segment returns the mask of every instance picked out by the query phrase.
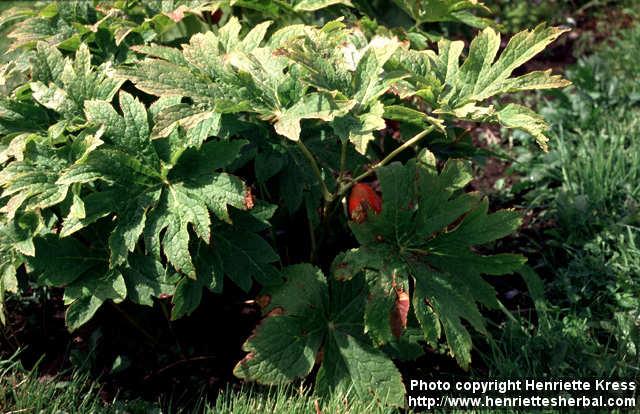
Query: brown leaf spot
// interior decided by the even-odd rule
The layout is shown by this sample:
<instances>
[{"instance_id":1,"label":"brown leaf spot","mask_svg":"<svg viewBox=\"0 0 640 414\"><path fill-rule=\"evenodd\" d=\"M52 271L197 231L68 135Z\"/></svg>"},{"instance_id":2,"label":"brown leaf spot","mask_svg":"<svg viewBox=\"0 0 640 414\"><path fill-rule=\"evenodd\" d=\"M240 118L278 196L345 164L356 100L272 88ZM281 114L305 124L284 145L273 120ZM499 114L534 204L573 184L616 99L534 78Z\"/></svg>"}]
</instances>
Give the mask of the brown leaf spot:
<instances>
[{"instance_id":1,"label":"brown leaf spot","mask_svg":"<svg viewBox=\"0 0 640 414\"><path fill-rule=\"evenodd\" d=\"M397 338L401 336L407 325L407 319L410 306L410 298L408 294L401 289L397 289L396 292L396 298L394 306L390 315L390 322L393 335Z\"/></svg>"},{"instance_id":2,"label":"brown leaf spot","mask_svg":"<svg viewBox=\"0 0 640 414\"><path fill-rule=\"evenodd\" d=\"M252 193L251 187L246 187L245 189L244 200L244 204L247 210L248 210L252 209L255 205L255 201L254 197Z\"/></svg>"},{"instance_id":3,"label":"brown leaf spot","mask_svg":"<svg viewBox=\"0 0 640 414\"><path fill-rule=\"evenodd\" d=\"M254 359L255 355L253 352L249 352L238 364L238 365L243 366L247 365L250 360Z\"/></svg>"},{"instance_id":4,"label":"brown leaf spot","mask_svg":"<svg viewBox=\"0 0 640 414\"><path fill-rule=\"evenodd\" d=\"M324 347L320 348L316 356L315 362L318 364L321 364L324 358Z\"/></svg>"}]
</instances>

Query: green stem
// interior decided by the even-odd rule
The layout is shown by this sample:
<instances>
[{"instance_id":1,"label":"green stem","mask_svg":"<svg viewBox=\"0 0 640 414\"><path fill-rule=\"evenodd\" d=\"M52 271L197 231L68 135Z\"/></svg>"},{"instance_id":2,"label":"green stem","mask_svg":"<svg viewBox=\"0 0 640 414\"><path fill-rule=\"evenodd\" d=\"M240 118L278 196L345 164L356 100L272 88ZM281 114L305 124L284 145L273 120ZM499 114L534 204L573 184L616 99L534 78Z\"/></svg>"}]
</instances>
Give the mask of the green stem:
<instances>
[{"instance_id":1,"label":"green stem","mask_svg":"<svg viewBox=\"0 0 640 414\"><path fill-rule=\"evenodd\" d=\"M305 156L309 161L316 176L321 186L321 190L325 201L328 202L332 201L333 196L328 189L324 180L322 174L318 165L314 157L308 149L300 139L296 142L298 147Z\"/></svg>"},{"instance_id":2,"label":"green stem","mask_svg":"<svg viewBox=\"0 0 640 414\"><path fill-rule=\"evenodd\" d=\"M341 141L341 148L340 169L338 179L340 182L346 172L346 168L347 154L349 140L345 138L345 139Z\"/></svg>"},{"instance_id":3,"label":"green stem","mask_svg":"<svg viewBox=\"0 0 640 414\"><path fill-rule=\"evenodd\" d=\"M399 154L409 147L413 146L434 130L435 126L430 126L430 127L416 135L401 145L390 153L382 160L377 163L368 170L355 178L350 182L339 189L338 195L341 196L345 194L353 185L374 173L377 169L385 165L395 158Z\"/></svg>"},{"instance_id":4,"label":"green stem","mask_svg":"<svg viewBox=\"0 0 640 414\"><path fill-rule=\"evenodd\" d=\"M309 259L311 263L314 263L316 259L317 244L314 229L313 222L312 224L311 219L307 213L307 219L310 237L311 250Z\"/></svg>"}]
</instances>

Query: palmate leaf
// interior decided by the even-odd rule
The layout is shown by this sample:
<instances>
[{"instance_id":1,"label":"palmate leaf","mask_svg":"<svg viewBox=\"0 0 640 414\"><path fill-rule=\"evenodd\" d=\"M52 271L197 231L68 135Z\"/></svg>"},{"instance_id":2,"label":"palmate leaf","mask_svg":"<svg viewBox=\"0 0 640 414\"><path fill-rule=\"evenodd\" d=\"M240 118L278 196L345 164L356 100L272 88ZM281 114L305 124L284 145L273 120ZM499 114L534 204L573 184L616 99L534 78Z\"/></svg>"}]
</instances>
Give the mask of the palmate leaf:
<instances>
[{"instance_id":1,"label":"palmate leaf","mask_svg":"<svg viewBox=\"0 0 640 414\"><path fill-rule=\"evenodd\" d=\"M24 258L30 272L38 278L38 283L47 286L64 287L64 304L68 305L65 315L66 325L70 331L74 331L92 318L105 301L111 300L117 303L128 297L134 301L150 301L150 295L158 296L166 292L174 293L171 287L156 268L161 267L158 262L151 270L148 262L154 263L153 259L136 257L123 269L109 269L108 258L103 251L90 248L73 238L61 238L53 233L32 239L33 252ZM148 296L141 299L141 293Z\"/></svg>"},{"instance_id":2,"label":"palmate leaf","mask_svg":"<svg viewBox=\"0 0 640 414\"><path fill-rule=\"evenodd\" d=\"M477 10L490 12L489 8L481 1L477 0L392 0L415 20L417 24L429 22L461 22L474 27L483 28L494 23L489 19L478 17L471 12Z\"/></svg>"},{"instance_id":3,"label":"palmate leaf","mask_svg":"<svg viewBox=\"0 0 640 414\"><path fill-rule=\"evenodd\" d=\"M8 99L0 99L0 131L3 141L9 141L14 137L21 134L36 133L45 133L50 123L50 118L47 110L38 105L31 102L24 102Z\"/></svg>"},{"instance_id":4,"label":"palmate leaf","mask_svg":"<svg viewBox=\"0 0 640 414\"><path fill-rule=\"evenodd\" d=\"M10 50L35 46L38 41L59 47L64 50L75 51L83 42L94 43L100 51L106 55L115 55L126 54L126 47L120 47L126 39L132 43L149 42L173 27L187 15L201 16L203 11L215 11L223 1L197 0L134 0L123 2L95 2L83 0L69 0L61 3L49 2L39 10L33 7L16 7L6 11L0 18L0 27L13 27L8 36L12 39Z\"/></svg>"},{"instance_id":5,"label":"palmate leaf","mask_svg":"<svg viewBox=\"0 0 640 414\"><path fill-rule=\"evenodd\" d=\"M362 322L366 293L366 288L362 277L347 282L327 281L321 271L308 264L289 266L284 272L285 284L265 290L265 297L269 303L264 310L266 316L242 348L250 353L235 366L234 374L241 378L265 384L279 384L307 376L314 366L318 353L322 355L315 388L322 393L335 392L351 390L359 399L377 401L383 404L403 406L405 389L400 374L392 362L380 351L375 349L364 335Z\"/></svg>"},{"instance_id":6,"label":"palmate leaf","mask_svg":"<svg viewBox=\"0 0 640 414\"><path fill-rule=\"evenodd\" d=\"M82 124L84 120L83 116L84 102L92 99L110 101L124 82L108 76L109 66L105 64L96 68L91 65L91 55L87 46L83 42L77 50L74 60L64 58L59 50L55 47L43 42L38 42L31 67L32 77L31 87L34 99L42 105L59 113L66 122L76 122Z\"/></svg>"},{"instance_id":7,"label":"palmate leaf","mask_svg":"<svg viewBox=\"0 0 640 414\"><path fill-rule=\"evenodd\" d=\"M84 158L102 142L98 136L86 133L81 133L72 144L56 148L51 147L44 137L33 135L28 136L24 145L24 150L20 151L19 158L12 161L0 171L0 185L3 189L0 200L3 200L0 212L7 214L7 218L13 218L20 209L26 212L33 212L59 204L67 197L69 187L68 183L58 183L58 177L76 161Z\"/></svg>"},{"instance_id":8,"label":"palmate leaf","mask_svg":"<svg viewBox=\"0 0 640 414\"><path fill-rule=\"evenodd\" d=\"M198 276L196 280L184 277L177 285L173 303L172 319L177 319L194 311L201 302L203 287L215 293L221 293L223 289L223 281L225 275L242 289L248 291L252 285L253 278L263 286L269 286L280 283L281 279L280 273L272 264L280 259L277 254L269 244L256 233L269 227L269 224L259 223L256 216L262 216L262 220L269 219L275 210L274 206L257 207L255 211L245 212L241 215L235 214L233 218L234 226L222 224L213 228L212 241L210 245L201 242L196 250L195 262Z\"/></svg>"},{"instance_id":9,"label":"palmate leaf","mask_svg":"<svg viewBox=\"0 0 640 414\"><path fill-rule=\"evenodd\" d=\"M260 47L271 22L266 22L256 26L243 37L239 36L242 28L237 18L233 17L217 33L209 32L193 36L188 43L182 46L182 53L173 49L157 46L140 47L135 50L154 58L145 60L133 68L123 70L121 75L135 82L137 87L148 93L165 96L169 95L186 96L200 103L199 107L186 109L184 105L165 109L161 117L165 120L157 133L158 137L166 134L179 125L189 130L197 128L206 120L213 119L219 120L219 113L247 112L257 114L262 118L273 122L278 133L292 140L298 140L300 133L300 120L305 119L318 119L329 121L348 111L353 104L347 100L338 100L329 94L321 93L312 93L305 95L305 89L299 80L287 73L290 62L284 57L276 55L275 50L279 45Z\"/></svg>"},{"instance_id":10,"label":"palmate leaf","mask_svg":"<svg viewBox=\"0 0 640 414\"><path fill-rule=\"evenodd\" d=\"M160 259L161 252L177 270L192 278L197 274L189 252L190 228L205 242L210 242L210 211L223 220L229 220L227 205L242 209L246 208L244 202L245 186L239 178L217 171L235 160L245 141L209 142L198 150L181 148L169 154L170 164L164 162L150 137L151 128L146 110L140 101L123 92L119 96L121 115L108 103L103 101L89 101L86 105L86 115L89 121L104 128L105 145L90 154L65 172L57 181L62 184L89 183L99 180L109 183L115 191L105 191L111 200L107 202L97 195L85 202L85 210L88 202L98 207L88 209L94 212L82 221L70 216L65 220L63 234L67 235L108 214L116 214L116 226L109 238L111 268L124 263L129 252L133 250L139 238L144 235L146 248Z\"/></svg>"},{"instance_id":11,"label":"palmate leaf","mask_svg":"<svg viewBox=\"0 0 640 414\"><path fill-rule=\"evenodd\" d=\"M18 7L11 9L8 16L4 16L2 23L16 23L7 37L13 40L10 46L10 50L22 47L31 46L40 41L50 44L59 44L70 47L79 43L80 38L77 28L83 24L93 23L96 19L96 11L91 2L80 0L73 0L64 3L63 7L56 3L50 2L39 12L31 8Z\"/></svg>"},{"instance_id":12,"label":"palmate leaf","mask_svg":"<svg viewBox=\"0 0 640 414\"><path fill-rule=\"evenodd\" d=\"M25 257L29 271L36 276L40 285L60 287L65 287L64 302L69 306L64 317L68 328L71 332L89 320L106 300L123 300L126 296L126 288L121 275L116 271L108 272L107 259L102 252L91 249L77 240L70 238L62 238L53 234L48 234L33 239L33 254Z\"/></svg>"},{"instance_id":13,"label":"palmate leaf","mask_svg":"<svg viewBox=\"0 0 640 414\"><path fill-rule=\"evenodd\" d=\"M26 256L32 256L36 253L33 239L43 227L43 221L41 216L36 213L21 214L11 220L4 220L0 221L0 325L5 325L4 302L5 292L18 293L17 269L23 264Z\"/></svg>"},{"instance_id":14,"label":"palmate leaf","mask_svg":"<svg viewBox=\"0 0 640 414\"><path fill-rule=\"evenodd\" d=\"M304 119L317 119L327 122L335 121L334 126L340 135L351 139L358 150L363 153L372 137L372 132L384 128L381 106L377 100L397 78L383 75L382 67L400 44L397 40L378 37L367 43L362 34L348 31L342 23L333 22L321 29L297 26L285 27L273 35L267 45L260 47L269 23L254 27L243 39L239 35L242 27L234 17L216 34L212 32L196 35L184 46L181 54L172 49L155 46L136 49L155 58L144 61L134 68L123 71L123 76L134 81L140 89L152 94L187 96L203 104L202 112L252 112L267 120L273 122L276 132L292 140L298 140L300 136L300 121ZM201 116L194 110L181 117L178 110L166 109L176 114L171 118L174 125L180 124L192 127L193 119ZM309 85L316 88L316 92L306 92ZM317 59L318 55L329 55L329 59ZM302 38L291 43L302 34ZM300 65L292 67L294 61Z\"/></svg>"},{"instance_id":15,"label":"palmate leaf","mask_svg":"<svg viewBox=\"0 0 640 414\"><path fill-rule=\"evenodd\" d=\"M304 77L305 82L317 89L349 100L353 106L348 113L338 115L331 124L337 135L343 139L348 139L361 154L365 154L368 143L374 139L373 132L386 128L383 117L383 107L379 99L391 87L405 75L385 72L382 68L400 46L398 39L376 36L369 42L361 32L349 30L340 21L333 21L319 29L307 27L302 34L284 46L288 57L300 65L300 70Z\"/></svg>"},{"instance_id":16,"label":"palmate leaf","mask_svg":"<svg viewBox=\"0 0 640 414\"><path fill-rule=\"evenodd\" d=\"M426 341L435 347L443 331L449 351L463 368L470 364L471 336L461 321L466 321L479 332L486 334L483 318L476 303L492 308L499 306L494 289L482 278L482 274L501 275L516 271L524 264L524 258L518 255L504 254L485 256L474 253L473 246L486 244L509 234L519 226L521 220L516 212L505 210L487 214L487 202L474 193L459 192L471 179L470 169L461 161L449 160L441 172L437 172L433 156L427 154L417 161L412 159L406 166L396 163L377 170L383 197L383 209L379 215L369 217L364 224L351 223L351 227L361 246L338 257L334 263L334 275L340 279L348 279L365 270L371 291L370 301L383 301L367 304L367 330L378 343L389 342L391 338L388 326L375 319L391 312L396 289L407 291L413 285L412 300L413 311L422 328Z\"/></svg>"},{"instance_id":17,"label":"palmate leaf","mask_svg":"<svg viewBox=\"0 0 640 414\"><path fill-rule=\"evenodd\" d=\"M154 140L150 137L156 115L164 108L176 103L171 99L160 99L147 112L142 103L122 91L118 96L120 115L110 103L103 101L87 101L85 105L86 118L101 132L101 144L51 174L58 177L53 185L65 188L74 188L73 201L63 222L60 237L51 235L36 241L37 256L30 260L30 265L43 283L66 287L67 325L72 330L88 321L106 300L120 301L126 298L143 305L152 305L152 297L173 296L173 317L178 318L191 312L199 302L203 286L219 293L222 287L222 276L227 275L243 289L248 290L255 279L266 285L279 280L279 272L270 264L279 258L266 242L254 232L264 228L244 230L216 224L212 232L211 212L222 222L231 222L228 205L245 211L245 184L237 177L219 171L235 160L246 141L210 141L197 148L189 148L181 142L184 137L177 129L164 138ZM105 216L111 216L112 230L108 238L106 257L89 250L70 236ZM144 239L144 249L140 248L140 239ZM86 191L77 191L79 185Z\"/></svg>"},{"instance_id":18,"label":"palmate leaf","mask_svg":"<svg viewBox=\"0 0 640 414\"><path fill-rule=\"evenodd\" d=\"M117 9L118 13L113 13L117 16L123 12L131 16L131 20L136 21L144 20L144 22L138 26L133 28L133 31L140 31L146 34L146 39L153 36L141 30L147 29L148 22L152 22L162 27L162 24L167 17L173 23L179 22L189 14L196 15L201 17L203 12L208 11L212 12L218 9L225 2L220 0L215 1L209 0L147 0L143 1L139 0L126 3L124 9ZM121 18L115 21L121 23Z\"/></svg>"},{"instance_id":19,"label":"palmate leaf","mask_svg":"<svg viewBox=\"0 0 640 414\"><path fill-rule=\"evenodd\" d=\"M351 0L294 0L264 1L236 0L220 0L212 3L220 6L224 6L228 7L232 6L259 11L262 16L266 16L273 18L285 20L285 16L290 13L292 16L299 15L300 12L313 12L324 9L328 7L339 5L353 7Z\"/></svg>"},{"instance_id":20,"label":"palmate leaf","mask_svg":"<svg viewBox=\"0 0 640 414\"><path fill-rule=\"evenodd\" d=\"M401 51L399 58L393 62L394 68L403 68L412 74L404 86L402 97L414 95L424 98L434 109L434 113L461 119L489 122L497 122L508 128L521 129L531 134L542 148L546 149L547 138L544 133L548 128L544 121L529 109L516 104L510 104L501 109L497 109L492 105L481 105L488 100L501 95L521 91L566 87L570 82L557 75L552 75L550 70L532 72L512 78L512 73L543 50L567 30L540 25L531 31L523 31L513 36L501 54L497 57L500 46L500 35L490 28L486 28L471 42L467 56L463 63L458 62L465 46L462 41L441 40L438 44L438 55L432 51L417 52L413 51Z\"/></svg>"}]
</instances>

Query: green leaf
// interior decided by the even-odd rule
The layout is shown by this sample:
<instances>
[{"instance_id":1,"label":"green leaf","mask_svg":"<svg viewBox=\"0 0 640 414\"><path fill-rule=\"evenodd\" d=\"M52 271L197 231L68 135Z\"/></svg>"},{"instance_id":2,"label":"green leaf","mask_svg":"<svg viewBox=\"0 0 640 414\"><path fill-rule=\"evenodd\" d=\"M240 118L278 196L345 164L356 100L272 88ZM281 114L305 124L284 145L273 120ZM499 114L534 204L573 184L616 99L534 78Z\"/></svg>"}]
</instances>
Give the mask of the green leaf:
<instances>
[{"instance_id":1,"label":"green leaf","mask_svg":"<svg viewBox=\"0 0 640 414\"><path fill-rule=\"evenodd\" d=\"M210 236L210 220L209 213L205 205L199 200L192 198L183 186L173 186L163 193L157 207L153 209L145 229L145 235L146 243L158 254L160 242L160 233L167 229L162 239L162 247L168 261L179 271L195 279L195 268L191 260L189 249L189 226L192 225L197 235L208 243Z\"/></svg>"},{"instance_id":2,"label":"green leaf","mask_svg":"<svg viewBox=\"0 0 640 414\"><path fill-rule=\"evenodd\" d=\"M223 276L227 276L243 290L248 291L251 287L254 279L264 286L272 286L281 283L281 273L271 264L280 258L273 250L270 245L257 234L247 230L243 230L241 225L237 223L233 226L225 225L216 226L213 231L213 239L210 245L200 241L197 251L197 255L194 259L197 276L195 280L184 278L177 286L173 300L174 306L172 313L172 319L177 319L194 311L200 302L203 288L208 288L211 292L220 293L223 289Z\"/></svg>"},{"instance_id":3,"label":"green leaf","mask_svg":"<svg viewBox=\"0 0 640 414\"><path fill-rule=\"evenodd\" d=\"M470 12L475 10L490 11L484 3L478 0L394 0L394 2L406 12L419 24L430 22L438 22L457 21L465 23L472 26L481 28L493 24L490 20L477 17Z\"/></svg>"},{"instance_id":4,"label":"green leaf","mask_svg":"<svg viewBox=\"0 0 640 414\"><path fill-rule=\"evenodd\" d=\"M158 191L143 193L136 200L131 200L122 211L122 217L117 223L108 240L109 248L111 253L110 260L111 266L117 266L125 262L129 253L133 251L139 238L142 234L146 223L146 214L149 208L158 202L160 195L159 189Z\"/></svg>"},{"instance_id":5,"label":"green leaf","mask_svg":"<svg viewBox=\"0 0 640 414\"><path fill-rule=\"evenodd\" d=\"M509 104L497 112L497 118L499 123L507 128L520 129L532 135L540 146L544 151L548 151L548 139L545 134L548 126L543 117L537 114L528 108L515 104Z\"/></svg>"},{"instance_id":6,"label":"green leaf","mask_svg":"<svg viewBox=\"0 0 640 414\"><path fill-rule=\"evenodd\" d=\"M45 108L31 102L23 102L6 99L0 99L0 135L9 136L25 133L41 133L45 132L50 122L48 113Z\"/></svg>"},{"instance_id":7,"label":"green leaf","mask_svg":"<svg viewBox=\"0 0 640 414\"><path fill-rule=\"evenodd\" d=\"M373 340L375 344L380 345L392 341L392 332L389 320L395 301L395 291L389 281L375 276L370 279L369 293L365 309L365 332L369 334Z\"/></svg>"},{"instance_id":8,"label":"green leaf","mask_svg":"<svg viewBox=\"0 0 640 414\"><path fill-rule=\"evenodd\" d=\"M192 313L197 308L201 301L202 295L202 285L191 279L185 277L177 284L174 297L172 302L173 306L171 313L171 319L175 320Z\"/></svg>"},{"instance_id":9,"label":"green leaf","mask_svg":"<svg viewBox=\"0 0 640 414\"><path fill-rule=\"evenodd\" d=\"M27 141L21 159L10 162L0 173L0 184L4 189L2 193L2 197L10 197L0 210L11 218L15 215L18 210L33 211L53 206L61 202L66 198L69 186L65 183L58 183L57 181L62 172L72 164L77 157L81 158L85 153L73 153L73 148L68 146L54 149L45 143L39 142L41 137L34 137ZM91 151L91 147L86 147L86 151Z\"/></svg>"},{"instance_id":10,"label":"green leaf","mask_svg":"<svg viewBox=\"0 0 640 414\"><path fill-rule=\"evenodd\" d=\"M290 108L286 109L278 118L274 126L276 132L294 141L299 140L301 131L300 122L303 119L319 119L326 122L332 121L337 116L344 115L353 106L354 102L338 102L327 94L313 93L305 96Z\"/></svg>"},{"instance_id":11,"label":"green leaf","mask_svg":"<svg viewBox=\"0 0 640 414\"><path fill-rule=\"evenodd\" d=\"M377 102L372 105L370 111L358 116L349 115L345 117L339 118L334 121L333 126L334 130L338 136L347 137L353 145L358 153L365 154L369 143L375 139L374 132L385 128L386 124L383 118L384 107L381 103Z\"/></svg>"},{"instance_id":12,"label":"green leaf","mask_svg":"<svg viewBox=\"0 0 640 414\"><path fill-rule=\"evenodd\" d=\"M147 250L159 258L164 254L171 265L189 277L195 278L196 272L189 248L191 238L190 229L200 238L208 243L211 236L211 224L210 211L222 220L229 221L228 205L244 210L245 186L238 177L215 171L228 165L236 158L246 141L212 141L198 148L182 149L174 154L166 165L151 139L150 119L143 105L129 94L123 92L118 95L123 116L119 114L105 101L90 101L86 103L87 119L104 129L105 144L74 164L57 182L69 185L76 183L87 184L102 179L119 190L110 200L95 196L86 200L91 213L81 220L66 218L64 235L70 234L100 217L113 213L117 218L114 229L109 238L109 246L111 253L110 266L115 267L125 262L129 252L133 251L143 234ZM108 203L102 208L94 200Z\"/></svg>"},{"instance_id":13,"label":"green leaf","mask_svg":"<svg viewBox=\"0 0 640 414\"><path fill-rule=\"evenodd\" d=\"M362 278L348 282L331 282L331 298L328 284L321 271L308 264L289 266L284 272L285 284L267 289L265 293L270 302L265 309L266 316L242 348L249 354L235 366L234 374L241 378L267 384L279 384L307 376L313 368L317 353L322 349L323 356L316 386L319 392L326 393L331 391L352 389L358 398L368 401L372 399L386 405L403 406L405 390L400 374L392 362L380 351L372 347L363 334L364 294L366 290Z\"/></svg>"},{"instance_id":14,"label":"green leaf","mask_svg":"<svg viewBox=\"0 0 640 414\"><path fill-rule=\"evenodd\" d=\"M87 322L92 318L104 302L95 296L87 295L88 296L83 296L73 301L68 307L65 313L65 321L68 329L71 333Z\"/></svg>"},{"instance_id":15,"label":"green leaf","mask_svg":"<svg viewBox=\"0 0 640 414\"><path fill-rule=\"evenodd\" d=\"M186 146L199 147L205 140L208 136L217 134L220 123L220 114L205 110L185 104L179 104L165 108L161 111L155 119L155 123L151 137L153 139L167 137L179 126L188 131Z\"/></svg>"},{"instance_id":16,"label":"green leaf","mask_svg":"<svg viewBox=\"0 0 640 414\"><path fill-rule=\"evenodd\" d=\"M143 305L152 306L153 302L152 298L164 295L168 296L173 295L175 290L174 281L175 275L151 257L137 254L129 255L128 264L121 270L126 284L127 298L135 303Z\"/></svg>"},{"instance_id":17,"label":"green leaf","mask_svg":"<svg viewBox=\"0 0 640 414\"><path fill-rule=\"evenodd\" d=\"M299 11L303 11L307 12L316 11L333 5L340 4L352 7L354 6L350 0L296 0L295 3L294 10Z\"/></svg>"},{"instance_id":18,"label":"green leaf","mask_svg":"<svg viewBox=\"0 0 640 414\"><path fill-rule=\"evenodd\" d=\"M39 280L45 284L58 287L67 285L74 281L84 273L93 267L100 264L104 259L97 257L78 241L74 239L61 239L52 234L47 236L34 239L35 253L33 257L27 258L27 262L35 274L39 275Z\"/></svg>"},{"instance_id":19,"label":"green leaf","mask_svg":"<svg viewBox=\"0 0 640 414\"><path fill-rule=\"evenodd\" d=\"M386 125L382 117L384 110L379 98L407 75L386 72L383 67L401 45L398 39L376 36L370 42L360 33L347 31L339 22L331 22L321 29L309 29L304 32L304 37L290 41L285 47L288 57L300 65L300 70L305 74L304 81L319 90L328 92L336 96L341 96L352 102L353 106L347 115L336 117L331 124L338 136L351 141L359 153L364 154L368 144L373 138L373 132L384 129Z\"/></svg>"},{"instance_id":20,"label":"green leaf","mask_svg":"<svg viewBox=\"0 0 640 414\"><path fill-rule=\"evenodd\" d=\"M429 345L436 346L443 332L450 353L465 369L470 364L471 336L462 322L464 320L480 333L487 334L477 303L492 308L499 307L495 290L482 278L482 274L498 275L511 273L521 268L525 259L520 255L505 254L483 256L476 253L473 246L486 244L512 233L520 224L519 215L513 211L503 210L488 215L488 203L476 194L461 191L472 178L469 166L462 161L450 159L439 172L432 154L424 153L404 165L393 163L378 170L377 174L382 192L383 208L379 214L369 216L363 224L349 224L361 246L337 257L333 266L334 276L339 279L351 279L364 271L369 287L366 321L367 329L378 344L388 343L392 339L389 333L389 313L394 301L393 286L400 286L406 291L409 286L413 287L411 306Z\"/></svg>"},{"instance_id":21,"label":"green leaf","mask_svg":"<svg viewBox=\"0 0 640 414\"><path fill-rule=\"evenodd\" d=\"M348 392L351 388L359 398L366 401L376 401L382 405L400 407L404 405L405 388L401 377L392 361L380 351L350 335L344 333L337 329L330 337L325 349L326 357L323 365L318 373L318 389L325 394L334 391Z\"/></svg>"},{"instance_id":22,"label":"green leaf","mask_svg":"<svg viewBox=\"0 0 640 414\"><path fill-rule=\"evenodd\" d=\"M270 264L279 260L279 256L274 252L270 245L255 233L229 228L215 232L213 238L213 244L217 247L225 274L241 288L247 292L252 286L252 279L256 280L263 286L267 286L277 284L281 281L279 272Z\"/></svg>"},{"instance_id":23,"label":"green leaf","mask_svg":"<svg viewBox=\"0 0 640 414\"><path fill-rule=\"evenodd\" d=\"M46 84L59 82L65 65L65 61L63 55L56 47L44 42L38 42L36 48L36 53L32 56L33 62L31 69L31 76L33 81L38 82L42 82L45 86Z\"/></svg>"},{"instance_id":24,"label":"green leaf","mask_svg":"<svg viewBox=\"0 0 640 414\"><path fill-rule=\"evenodd\" d=\"M77 122L76 118L82 115L85 100L99 100L110 101L124 81L108 76L109 71L107 65L102 65L94 69L91 65L91 55L86 44L81 44L76 53L75 60L63 59L61 54L55 47L41 42L38 46L32 66L32 76L34 81L30 84L34 99L44 106L61 114L63 118L69 122Z\"/></svg>"},{"instance_id":25,"label":"green leaf","mask_svg":"<svg viewBox=\"0 0 640 414\"><path fill-rule=\"evenodd\" d=\"M531 133L542 148L546 149L546 137L544 133L548 127L542 119L531 111L517 105L512 104L497 112L492 106L478 106L482 102L499 95L526 90L556 88L567 86L571 83L558 76L553 76L550 71L532 72L512 79L512 72L521 66L543 50L567 30L539 25L534 30L521 32L513 36L498 58L496 59L500 45L500 35L490 28L485 29L470 43L468 55L463 64L459 65L458 60L464 45L459 41L441 40L438 45L439 55L429 54L438 75L439 82L446 87L437 99L437 108L434 113L450 115L459 118L481 121L498 122L509 128L519 128Z\"/></svg>"}]
</instances>

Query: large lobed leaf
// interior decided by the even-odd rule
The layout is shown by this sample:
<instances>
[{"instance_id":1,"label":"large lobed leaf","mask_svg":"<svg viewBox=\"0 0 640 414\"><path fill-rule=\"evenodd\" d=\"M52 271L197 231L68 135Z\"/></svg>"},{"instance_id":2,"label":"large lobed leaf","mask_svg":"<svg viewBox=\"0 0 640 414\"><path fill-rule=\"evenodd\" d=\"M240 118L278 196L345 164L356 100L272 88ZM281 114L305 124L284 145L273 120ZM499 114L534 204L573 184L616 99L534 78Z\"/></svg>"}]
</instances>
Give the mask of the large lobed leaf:
<instances>
[{"instance_id":1,"label":"large lobed leaf","mask_svg":"<svg viewBox=\"0 0 640 414\"><path fill-rule=\"evenodd\" d=\"M320 393L336 392L352 390L359 398L396 406L403 406L405 389L400 374L395 366L381 351L374 348L363 334L362 321L366 291L362 277L347 282L327 281L320 270L308 264L289 266L284 271L285 284L265 290L263 298L268 304L264 310L266 316L242 348L249 353L234 369L235 376L265 384L279 384L308 376L317 361L321 364L316 381L316 388Z\"/></svg>"},{"instance_id":2,"label":"large lobed leaf","mask_svg":"<svg viewBox=\"0 0 640 414\"><path fill-rule=\"evenodd\" d=\"M481 333L486 334L484 321L476 302L493 309L499 306L495 291L480 275L485 274L498 275L514 272L524 264L524 257L505 253L486 257L475 252L474 246L486 244L509 234L519 226L520 218L515 211L487 212L487 202L474 193L465 193L460 191L471 179L470 171L463 161L449 160L440 173L436 170L434 157L424 152L421 158L403 165L395 163L378 170L383 197L383 209L379 215L369 217L364 224L351 223L351 227L361 246L338 257L334 263L334 275L339 279L350 279L364 270L371 289L366 315L368 332L381 344L392 340L388 319L393 310L397 290L409 292L409 286L413 287L411 305L428 343L435 347L443 332L450 353L464 368L470 364L471 338L463 320Z\"/></svg>"},{"instance_id":3,"label":"large lobed leaf","mask_svg":"<svg viewBox=\"0 0 640 414\"><path fill-rule=\"evenodd\" d=\"M0 173L0 183L4 188L2 195L7 200L1 210L11 218L59 205L64 218L59 234L36 238L28 260L31 270L43 284L66 287L65 297L68 304L67 323L72 330L89 320L106 300L122 300L127 297L138 303L151 305L151 297L174 295L174 318L191 312L194 308L184 309L184 301L192 301L195 289L185 290L186 279L192 280L196 287L220 291L223 276L228 275L245 290L251 287L253 276L264 284L278 280L279 272L269 264L278 259L271 247L254 233L264 228L247 230L242 235L222 229L212 235L211 212L221 222L231 222L229 205L241 211L248 209L245 199L246 187L240 179L221 170L235 160L246 141L210 141L195 148L184 142L181 129L164 138L151 140L154 117L161 106L174 104L171 100L160 100L147 111L141 102L123 91L118 97L121 114L108 102L94 100L85 102L85 114L96 134L85 131L58 149L49 147L42 137L34 136L25 145L21 160L13 160ZM111 225L106 242L107 252L88 248L70 236L81 231L103 217L110 217ZM194 234L213 255L239 259L225 259L211 271L211 265L193 259ZM184 277L176 276L173 268ZM214 277L217 283L208 282ZM166 257L167 265L161 265Z\"/></svg>"},{"instance_id":4,"label":"large lobed leaf","mask_svg":"<svg viewBox=\"0 0 640 414\"><path fill-rule=\"evenodd\" d=\"M93 99L110 101L123 83L123 80L117 80L109 76L109 65L102 65L96 68L92 66L91 61L92 57L86 44L81 44L75 55L75 59L64 58L59 50L55 47L43 42L38 42L31 66L32 80L30 85L34 99L43 106L58 112L66 123L83 123L82 113L85 101Z\"/></svg>"},{"instance_id":5,"label":"large lobed leaf","mask_svg":"<svg viewBox=\"0 0 640 414\"><path fill-rule=\"evenodd\" d=\"M467 56L461 65L460 60L464 47L464 42L441 39L438 44L438 53L431 51L402 51L393 63L393 67L406 69L410 74L410 79L400 88L402 97L417 95L424 99L432 106L434 114L485 122L497 122L508 128L520 129L530 133L542 148L546 150L548 138L544 135L548 127L542 118L529 109L517 104L510 104L498 110L487 101L501 95L520 91L558 88L568 86L570 82L557 75L552 75L550 70L530 72L520 76L512 77L513 72L542 51L567 30L540 25L534 29L515 34L498 57L501 39L500 35L491 28L484 29L470 44Z\"/></svg>"},{"instance_id":6,"label":"large lobed leaf","mask_svg":"<svg viewBox=\"0 0 640 414\"><path fill-rule=\"evenodd\" d=\"M138 88L153 94L187 96L202 104L201 109L180 114L177 109L166 108L175 115L164 115L173 121L167 125L181 124L189 129L196 126L193 120L211 113L249 112L272 123L277 133L295 141L300 140L301 120L314 119L331 123L337 134L351 141L359 152L364 153L374 131L385 128L381 104L378 99L398 78L383 74L383 66L400 44L396 39L376 37L368 44L362 33L348 30L343 23L331 22L321 29L300 25L288 26L274 33L266 44L262 45L269 22L254 27L242 38L240 34L242 27L235 17L217 32L209 32L193 36L188 43L182 46L182 53L174 49L159 46L141 47L136 49L150 57L133 68L123 70L121 75L135 82Z\"/></svg>"}]
</instances>

